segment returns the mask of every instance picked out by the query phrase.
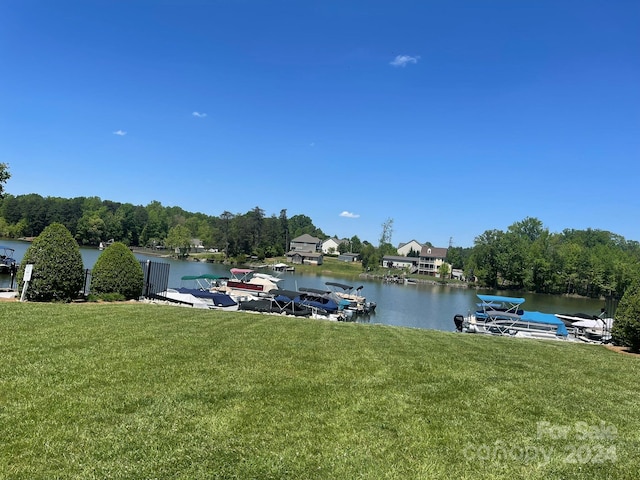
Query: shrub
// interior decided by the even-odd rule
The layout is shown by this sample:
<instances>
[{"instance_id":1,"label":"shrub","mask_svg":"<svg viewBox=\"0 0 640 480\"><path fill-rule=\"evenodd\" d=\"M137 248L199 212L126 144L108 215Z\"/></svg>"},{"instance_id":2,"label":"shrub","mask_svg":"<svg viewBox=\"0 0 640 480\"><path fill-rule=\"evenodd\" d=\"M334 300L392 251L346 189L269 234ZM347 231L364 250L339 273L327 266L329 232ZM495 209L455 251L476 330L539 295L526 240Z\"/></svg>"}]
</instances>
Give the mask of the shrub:
<instances>
[{"instance_id":1,"label":"shrub","mask_svg":"<svg viewBox=\"0 0 640 480\"><path fill-rule=\"evenodd\" d=\"M44 229L39 236L35 238L25 253L18 272L18 284L22 287L25 266L33 263L33 272L24 298L31 301L70 301L78 297L80 292L84 285L84 268L79 246L67 228L59 223L53 223Z\"/></svg>"},{"instance_id":2,"label":"shrub","mask_svg":"<svg viewBox=\"0 0 640 480\"><path fill-rule=\"evenodd\" d=\"M87 297L87 302L114 302L123 301L127 299L121 294L117 293L110 293L108 294L102 294L98 295L90 294Z\"/></svg>"},{"instance_id":3,"label":"shrub","mask_svg":"<svg viewBox=\"0 0 640 480\"><path fill-rule=\"evenodd\" d=\"M617 345L628 346L634 352L640 352L640 283L636 282L628 287L619 303L616 312L616 317L612 329L612 339Z\"/></svg>"},{"instance_id":4,"label":"shrub","mask_svg":"<svg viewBox=\"0 0 640 480\"><path fill-rule=\"evenodd\" d=\"M92 271L91 285L90 290L92 294L102 297L106 295L113 297L112 293L121 295L126 299L137 299L142 293L144 277L141 265L130 250L123 243L117 242L112 244L104 250L98 258Z\"/></svg>"}]
</instances>

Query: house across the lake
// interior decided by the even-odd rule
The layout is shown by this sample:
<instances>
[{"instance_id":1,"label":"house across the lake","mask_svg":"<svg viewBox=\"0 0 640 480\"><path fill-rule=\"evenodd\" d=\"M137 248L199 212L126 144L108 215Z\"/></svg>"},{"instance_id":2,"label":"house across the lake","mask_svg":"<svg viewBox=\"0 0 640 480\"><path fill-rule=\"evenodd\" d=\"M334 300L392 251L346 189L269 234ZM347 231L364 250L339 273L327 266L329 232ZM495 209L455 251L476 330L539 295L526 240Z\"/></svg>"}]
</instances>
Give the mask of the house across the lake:
<instances>
[{"instance_id":1,"label":"house across the lake","mask_svg":"<svg viewBox=\"0 0 640 480\"><path fill-rule=\"evenodd\" d=\"M289 252L286 255L288 261L295 264L300 264L323 265L322 240L308 234L304 234L291 240Z\"/></svg>"},{"instance_id":2,"label":"house across the lake","mask_svg":"<svg viewBox=\"0 0 640 480\"><path fill-rule=\"evenodd\" d=\"M297 251L291 251L286 254L286 257L289 262L300 265L302 264L317 265L323 265L323 254L316 252L307 252L301 251L295 250Z\"/></svg>"},{"instance_id":3,"label":"house across the lake","mask_svg":"<svg viewBox=\"0 0 640 480\"><path fill-rule=\"evenodd\" d=\"M423 275L427 275L436 277L440 277L440 268L445 262L448 248L442 248L426 246L423 246L420 253L417 273ZM451 265L449 265L449 272L451 272Z\"/></svg>"},{"instance_id":4,"label":"house across the lake","mask_svg":"<svg viewBox=\"0 0 640 480\"><path fill-rule=\"evenodd\" d=\"M419 261L418 257L397 256L391 255L384 255L382 262L382 266L385 268L403 269L404 268L417 269Z\"/></svg>"},{"instance_id":5,"label":"house across the lake","mask_svg":"<svg viewBox=\"0 0 640 480\"><path fill-rule=\"evenodd\" d=\"M318 252L322 251L322 240L316 237L314 237L308 234L304 234L291 240L289 250L292 251Z\"/></svg>"},{"instance_id":6,"label":"house across the lake","mask_svg":"<svg viewBox=\"0 0 640 480\"><path fill-rule=\"evenodd\" d=\"M417 258L422 249L423 245L415 240L411 240L410 242L404 243L400 243L397 249L398 255L403 256L409 256L412 252Z\"/></svg>"},{"instance_id":7,"label":"house across the lake","mask_svg":"<svg viewBox=\"0 0 640 480\"><path fill-rule=\"evenodd\" d=\"M345 262L355 262L359 260L360 260L360 254L356 253L343 253L338 256L338 260Z\"/></svg>"},{"instance_id":8,"label":"house across the lake","mask_svg":"<svg viewBox=\"0 0 640 480\"><path fill-rule=\"evenodd\" d=\"M324 254L339 254L339 248L341 244L347 244L350 242L345 239L339 239L334 237L326 240L322 243L321 249Z\"/></svg>"}]
</instances>

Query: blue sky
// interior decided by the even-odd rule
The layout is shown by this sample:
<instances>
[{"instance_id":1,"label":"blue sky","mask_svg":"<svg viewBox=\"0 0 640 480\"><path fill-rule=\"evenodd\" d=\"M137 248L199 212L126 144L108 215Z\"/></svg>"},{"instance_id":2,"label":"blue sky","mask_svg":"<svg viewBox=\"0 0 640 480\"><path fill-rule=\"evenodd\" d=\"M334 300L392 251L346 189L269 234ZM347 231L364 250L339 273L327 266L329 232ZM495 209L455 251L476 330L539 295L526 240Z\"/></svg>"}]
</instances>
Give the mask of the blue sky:
<instances>
[{"instance_id":1,"label":"blue sky","mask_svg":"<svg viewBox=\"0 0 640 480\"><path fill-rule=\"evenodd\" d=\"M640 193L640 1L513 0L435 1L130 0L74 1L3 0L0 7L0 162L8 163L12 177L5 187L8 193L64 197L89 196L143 206L152 201L210 215L245 213L258 205L269 216L287 208L288 217L303 213L328 235L359 238L377 244L385 220L393 219L392 243L430 240L435 246L472 246L475 237L490 229L502 229L529 216L538 218L550 230L598 228L640 241Z\"/></svg>"}]
</instances>

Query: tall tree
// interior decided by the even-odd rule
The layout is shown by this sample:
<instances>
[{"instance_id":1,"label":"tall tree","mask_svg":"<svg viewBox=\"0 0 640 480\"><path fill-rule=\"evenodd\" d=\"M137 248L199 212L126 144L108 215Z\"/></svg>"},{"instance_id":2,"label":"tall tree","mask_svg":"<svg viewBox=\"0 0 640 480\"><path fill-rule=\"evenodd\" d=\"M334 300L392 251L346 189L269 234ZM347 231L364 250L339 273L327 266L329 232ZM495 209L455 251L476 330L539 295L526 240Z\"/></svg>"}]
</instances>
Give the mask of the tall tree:
<instances>
[{"instance_id":1,"label":"tall tree","mask_svg":"<svg viewBox=\"0 0 640 480\"><path fill-rule=\"evenodd\" d=\"M394 220L388 217L382 225L382 230L379 241L380 248L383 244L391 244L392 237L393 233L393 226Z\"/></svg>"},{"instance_id":2,"label":"tall tree","mask_svg":"<svg viewBox=\"0 0 640 480\"><path fill-rule=\"evenodd\" d=\"M224 251L226 256L229 256L230 234L230 223L234 216L231 212L225 210L220 216L224 223L224 228L223 226L224 234Z\"/></svg>"},{"instance_id":3,"label":"tall tree","mask_svg":"<svg viewBox=\"0 0 640 480\"><path fill-rule=\"evenodd\" d=\"M362 242L357 235L354 235L350 240L350 252L353 253L360 253L362 252L363 246Z\"/></svg>"},{"instance_id":4,"label":"tall tree","mask_svg":"<svg viewBox=\"0 0 640 480\"><path fill-rule=\"evenodd\" d=\"M287 216L287 209L282 209L279 216L280 226L283 236L282 242L282 246L283 252L288 251L290 238L289 235L289 224Z\"/></svg>"},{"instance_id":5,"label":"tall tree","mask_svg":"<svg viewBox=\"0 0 640 480\"><path fill-rule=\"evenodd\" d=\"M1 199L4 195L4 186L6 183L11 177L11 175L8 169L8 164L4 163L0 163L0 197Z\"/></svg>"}]
</instances>

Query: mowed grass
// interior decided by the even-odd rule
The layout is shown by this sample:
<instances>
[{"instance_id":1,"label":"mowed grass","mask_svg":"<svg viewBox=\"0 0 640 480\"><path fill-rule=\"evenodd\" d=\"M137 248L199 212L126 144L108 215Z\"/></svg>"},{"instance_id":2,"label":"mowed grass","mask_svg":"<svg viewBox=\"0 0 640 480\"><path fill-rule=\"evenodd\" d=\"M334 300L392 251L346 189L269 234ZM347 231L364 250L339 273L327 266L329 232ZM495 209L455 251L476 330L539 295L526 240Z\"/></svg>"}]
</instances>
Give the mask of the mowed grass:
<instances>
[{"instance_id":1,"label":"mowed grass","mask_svg":"<svg viewBox=\"0 0 640 480\"><path fill-rule=\"evenodd\" d=\"M0 303L0 478L15 479L175 479L291 479L570 478L637 478L640 461L640 359L595 346L487 337L374 325L352 324L142 304L60 304Z\"/></svg>"}]
</instances>

